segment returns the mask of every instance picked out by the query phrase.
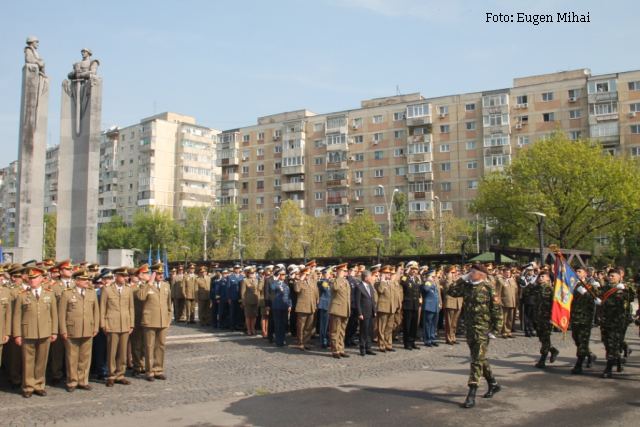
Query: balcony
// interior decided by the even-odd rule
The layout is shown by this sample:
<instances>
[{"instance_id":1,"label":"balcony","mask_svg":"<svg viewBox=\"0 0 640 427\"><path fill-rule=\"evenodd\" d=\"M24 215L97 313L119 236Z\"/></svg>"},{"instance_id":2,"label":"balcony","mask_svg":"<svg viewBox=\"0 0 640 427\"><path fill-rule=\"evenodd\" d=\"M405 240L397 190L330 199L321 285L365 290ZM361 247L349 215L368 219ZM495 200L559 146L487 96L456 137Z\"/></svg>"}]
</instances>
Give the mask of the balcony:
<instances>
[{"instance_id":1,"label":"balcony","mask_svg":"<svg viewBox=\"0 0 640 427\"><path fill-rule=\"evenodd\" d=\"M348 214L344 214L342 215L334 215L333 218L333 222L339 224L345 224L349 222L349 216Z\"/></svg>"},{"instance_id":2,"label":"balcony","mask_svg":"<svg viewBox=\"0 0 640 427\"><path fill-rule=\"evenodd\" d=\"M230 181L239 181L239 173L230 173L228 174L222 174L221 176L221 180Z\"/></svg>"},{"instance_id":3,"label":"balcony","mask_svg":"<svg viewBox=\"0 0 640 427\"><path fill-rule=\"evenodd\" d=\"M328 152L341 151L348 151L348 144L344 143L342 144L336 144L326 145L326 149Z\"/></svg>"},{"instance_id":4,"label":"balcony","mask_svg":"<svg viewBox=\"0 0 640 427\"><path fill-rule=\"evenodd\" d=\"M303 145L303 147L291 148L285 148L284 144L283 143L282 152L282 158L291 157L305 156L305 149Z\"/></svg>"},{"instance_id":5,"label":"balcony","mask_svg":"<svg viewBox=\"0 0 640 427\"><path fill-rule=\"evenodd\" d=\"M611 113L613 114L592 115L589 116L589 125L593 125L597 124L601 122L612 120L619 120L619 114L617 113Z\"/></svg>"},{"instance_id":6,"label":"balcony","mask_svg":"<svg viewBox=\"0 0 640 427\"><path fill-rule=\"evenodd\" d=\"M415 126L419 126L432 123L432 117L431 115L427 115L425 116L416 117L408 118L406 120L406 125L409 127Z\"/></svg>"},{"instance_id":7,"label":"balcony","mask_svg":"<svg viewBox=\"0 0 640 427\"><path fill-rule=\"evenodd\" d=\"M305 200L299 199L298 200L288 199L291 201L297 206L301 209L304 209L305 207Z\"/></svg>"},{"instance_id":8,"label":"balcony","mask_svg":"<svg viewBox=\"0 0 640 427\"><path fill-rule=\"evenodd\" d=\"M496 126L484 127L484 133L485 135L494 134L509 134L510 132L510 128L508 123L500 126Z\"/></svg>"},{"instance_id":9,"label":"balcony","mask_svg":"<svg viewBox=\"0 0 640 427\"><path fill-rule=\"evenodd\" d=\"M341 162L334 162L328 163L326 164L326 168L327 170L334 169L346 169L348 168L347 163L347 161L343 161Z\"/></svg>"},{"instance_id":10,"label":"balcony","mask_svg":"<svg viewBox=\"0 0 640 427\"><path fill-rule=\"evenodd\" d=\"M345 196L339 196L337 197L327 197L327 205L348 205L349 203L349 197Z\"/></svg>"},{"instance_id":11,"label":"balcony","mask_svg":"<svg viewBox=\"0 0 640 427\"><path fill-rule=\"evenodd\" d=\"M228 189L223 189L219 190L220 196L223 197L237 197L239 194L239 190L236 188L226 188Z\"/></svg>"},{"instance_id":12,"label":"balcony","mask_svg":"<svg viewBox=\"0 0 640 427\"><path fill-rule=\"evenodd\" d=\"M348 134L348 127L347 125L335 127L328 127L328 124L326 127L325 133L326 135L333 134Z\"/></svg>"},{"instance_id":13,"label":"balcony","mask_svg":"<svg viewBox=\"0 0 640 427\"><path fill-rule=\"evenodd\" d=\"M283 192L300 192L305 191L305 183L303 182L294 182L290 183L283 183L281 187Z\"/></svg>"},{"instance_id":14,"label":"balcony","mask_svg":"<svg viewBox=\"0 0 640 427\"><path fill-rule=\"evenodd\" d=\"M415 154L409 154L407 158L407 162L410 163L417 163L432 162L433 157L431 152L427 153Z\"/></svg>"},{"instance_id":15,"label":"balcony","mask_svg":"<svg viewBox=\"0 0 640 427\"><path fill-rule=\"evenodd\" d=\"M422 181L433 181L433 172L424 172L420 173L412 173L408 174L408 180L409 182Z\"/></svg>"},{"instance_id":16,"label":"balcony","mask_svg":"<svg viewBox=\"0 0 640 427\"><path fill-rule=\"evenodd\" d=\"M430 134L426 134L422 135L418 135L408 136L407 139L407 144L423 142L430 143L432 142L432 135Z\"/></svg>"},{"instance_id":17,"label":"balcony","mask_svg":"<svg viewBox=\"0 0 640 427\"><path fill-rule=\"evenodd\" d=\"M16 187L11 187L13 188L9 188L8 191L9 194L15 194L17 190Z\"/></svg>"},{"instance_id":18,"label":"balcony","mask_svg":"<svg viewBox=\"0 0 640 427\"><path fill-rule=\"evenodd\" d=\"M610 91L612 92L607 92L591 94L588 95L588 101L589 103L593 103L598 101L602 101L617 100L618 98L618 92L616 91Z\"/></svg>"},{"instance_id":19,"label":"balcony","mask_svg":"<svg viewBox=\"0 0 640 427\"><path fill-rule=\"evenodd\" d=\"M283 133L282 138L284 141L291 140L299 139L302 141L304 141L306 137L306 134L304 129L301 130L296 132Z\"/></svg>"},{"instance_id":20,"label":"balcony","mask_svg":"<svg viewBox=\"0 0 640 427\"><path fill-rule=\"evenodd\" d=\"M337 179L327 180L326 185L333 188L338 187L349 187L349 180L348 178L346 179Z\"/></svg>"},{"instance_id":21,"label":"balcony","mask_svg":"<svg viewBox=\"0 0 640 427\"><path fill-rule=\"evenodd\" d=\"M305 172L305 165L298 165L294 166L290 166L284 167L282 169L282 174L285 175L291 175L304 174Z\"/></svg>"},{"instance_id":22,"label":"balcony","mask_svg":"<svg viewBox=\"0 0 640 427\"><path fill-rule=\"evenodd\" d=\"M506 105L493 106L487 107L483 107L482 111L482 115L484 116L488 115L501 114L508 114L509 112L509 106L508 104Z\"/></svg>"},{"instance_id":23,"label":"balcony","mask_svg":"<svg viewBox=\"0 0 640 427\"><path fill-rule=\"evenodd\" d=\"M484 150L484 157L490 157L494 155L510 155L512 151L511 146L509 145L502 145L504 146L485 147Z\"/></svg>"},{"instance_id":24,"label":"balcony","mask_svg":"<svg viewBox=\"0 0 640 427\"><path fill-rule=\"evenodd\" d=\"M153 151L156 149L156 145L155 141L149 143L140 145L139 148L139 152L141 153L145 153Z\"/></svg>"},{"instance_id":25,"label":"balcony","mask_svg":"<svg viewBox=\"0 0 640 427\"><path fill-rule=\"evenodd\" d=\"M217 167L230 166L236 166L240 164L240 158L236 156L237 157L221 158L217 159L216 161L216 165Z\"/></svg>"},{"instance_id":26,"label":"balcony","mask_svg":"<svg viewBox=\"0 0 640 427\"><path fill-rule=\"evenodd\" d=\"M434 195L433 191L419 191L421 192L415 191L417 192L409 192L408 195L408 201L434 200Z\"/></svg>"}]
</instances>

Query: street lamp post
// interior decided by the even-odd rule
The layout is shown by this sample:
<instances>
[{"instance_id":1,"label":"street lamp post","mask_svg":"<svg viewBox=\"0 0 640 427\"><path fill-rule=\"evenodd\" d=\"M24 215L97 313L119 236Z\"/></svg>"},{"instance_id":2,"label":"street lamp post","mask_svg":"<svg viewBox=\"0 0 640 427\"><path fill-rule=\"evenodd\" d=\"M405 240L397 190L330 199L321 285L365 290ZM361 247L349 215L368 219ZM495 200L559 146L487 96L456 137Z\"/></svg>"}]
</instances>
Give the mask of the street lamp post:
<instances>
[{"instance_id":1,"label":"street lamp post","mask_svg":"<svg viewBox=\"0 0 640 427\"><path fill-rule=\"evenodd\" d=\"M538 212L525 212L529 214L535 215L538 217L537 226L538 224L539 237L540 259L541 268L544 265L545 261L544 251L543 236L543 220L545 216L546 218L546 214Z\"/></svg>"},{"instance_id":2,"label":"street lamp post","mask_svg":"<svg viewBox=\"0 0 640 427\"><path fill-rule=\"evenodd\" d=\"M142 253L141 252L141 250L137 248L132 248L132 252L133 250L134 254ZM133 263L135 268L136 267L139 266L139 262L138 261L138 265L136 265L136 258L139 258L135 255L134 256Z\"/></svg>"},{"instance_id":3,"label":"street lamp post","mask_svg":"<svg viewBox=\"0 0 640 427\"><path fill-rule=\"evenodd\" d=\"M190 250L190 248L186 246L180 246L181 249L185 250L185 261L184 268L185 272L187 270L188 258L188 253Z\"/></svg>"},{"instance_id":4,"label":"street lamp post","mask_svg":"<svg viewBox=\"0 0 640 427\"><path fill-rule=\"evenodd\" d=\"M377 264L380 264L380 247L383 241L383 239L378 238L374 238L373 241L376 244L377 248Z\"/></svg>"},{"instance_id":5,"label":"street lamp post","mask_svg":"<svg viewBox=\"0 0 640 427\"><path fill-rule=\"evenodd\" d=\"M391 199L389 202L387 213L388 229L388 233L389 243L390 245L390 240L392 232L391 213L392 205L395 195L395 193L399 191L398 189L394 189ZM384 188L381 184L377 186L382 189L383 194L385 202L385 206L387 204L386 193Z\"/></svg>"},{"instance_id":6,"label":"street lamp post","mask_svg":"<svg viewBox=\"0 0 640 427\"><path fill-rule=\"evenodd\" d=\"M214 199L212 204L206 213L206 217L202 210L202 206L198 207L203 218L204 237L203 256L203 260L207 262L207 236L208 222L208 218L211 212L214 208L217 201L217 199ZM193 197L190 197L190 200L197 201L197 199Z\"/></svg>"},{"instance_id":7,"label":"street lamp post","mask_svg":"<svg viewBox=\"0 0 640 427\"><path fill-rule=\"evenodd\" d=\"M237 246L239 250L240 262L241 267L243 264L243 252L247 245L239 244Z\"/></svg>"},{"instance_id":8,"label":"street lamp post","mask_svg":"<svg viewBox=\"0 0 640 427\"><path fill-rule=\"evenodd\" d=\"M461 253L461 257L462 261L461 260L461 265L464 265L465 259L465 247L467 240L468 242L469 237L465 235L460 235L456 236L462 241Z\"/></svg>"},{"instance_id":9,"label":"street lamp post","mask_svg":"<svg viewBox=\"0 0 640 427\"><path fill-rule=\"evenodd\" d=\"M442 225L442 204L438 196L434 196L435 201L438 203L439 207L439 234L440 238L439 240L440 252L438 253L443 254L444 252L443 242Z\"/></svg>"},{"instance_id":10,"label":"street lamp post","mask_svg":"<svg viewBox=\"0 0 640 427\"><path fill-rule=\"evenodd\" d=\"M301 241L300 243L303 247L304 253L304 262L305 266L307 262L307 253L308 247L310 244L310 243L305 241Z\"/></svg>"}]
</instances>

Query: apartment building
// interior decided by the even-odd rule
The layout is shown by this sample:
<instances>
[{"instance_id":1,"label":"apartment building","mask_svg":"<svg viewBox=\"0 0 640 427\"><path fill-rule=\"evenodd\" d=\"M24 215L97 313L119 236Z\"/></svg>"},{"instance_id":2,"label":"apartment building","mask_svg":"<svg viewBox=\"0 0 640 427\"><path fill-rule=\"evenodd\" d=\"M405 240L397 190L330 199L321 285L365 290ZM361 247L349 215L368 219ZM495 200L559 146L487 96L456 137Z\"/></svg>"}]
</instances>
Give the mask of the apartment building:
<instances>
[{"instance_id":1,"label":"apartment building","mask_svg":"<svg viewBox=\"0 0 640 427\"><path fill-rule=\"evenodd\" d=\"M57 208L58 177L59 165L58 161L59 149L59 145L49 147L46 151L45 170L44 207L44 213L52 213L56 212Z\"/></svg>"},{"instance_id":2,"label":"apartment building","mask_svg":"<svg viewBox=\"0 0 640 427\"><path fill-rule=\"evenodd\" d=\"M347 223L351 216L366 210L374 216L382 231L386 231L391 197L395 191L406 193L409 210L413 218L433 215L434 207L462 216L468 216L468 202L476 196L479 178L489 171L502 169L517 152L559 127L573 139L585 136L601 140L605 150L613 155L639 155L640 148L640 93L640 70L597 76L585 69L515 79L511 88L432 98L427 98L418 93L361 101L361 108L326 114L317 114L305 109L258 118L257 125L224 131L218 137L217 167L223 168L218 197L221 204L238 203L245 209L265 211L272 223L283 200L292 200L308 215L332 214L336 223Z\"/></svg>"},{"instance_id":3,"label":"apartment building","mask_svg":"<svg viewBox=\"0 0 640 427\"><path fill-rule=\"evenodd\" d=\"M185 207L209 205L215 201L216 179L220 174L215 162L217 137L219 131L195 124L195 118L169 112L142 119L139 124L122 128L113 127L103 133L101 142L99 202L99 224L108 223L113 215L119 215L126 224L132 224L135 211L140 209L159 208L168 209L175 219L180 219Z\"/></svg>"},{"instance_id":4,"label":"apartment building","mask_svg":"<svg viewBox=\"0 0 640 427\"><path fill-rule=\"evenodd\" d=\"M5 248L14 241L15 230L16 212L17 175L18 169L18 162L13 160L8 167L0 169L0 238Z\"/></svg>"}]
</instances>

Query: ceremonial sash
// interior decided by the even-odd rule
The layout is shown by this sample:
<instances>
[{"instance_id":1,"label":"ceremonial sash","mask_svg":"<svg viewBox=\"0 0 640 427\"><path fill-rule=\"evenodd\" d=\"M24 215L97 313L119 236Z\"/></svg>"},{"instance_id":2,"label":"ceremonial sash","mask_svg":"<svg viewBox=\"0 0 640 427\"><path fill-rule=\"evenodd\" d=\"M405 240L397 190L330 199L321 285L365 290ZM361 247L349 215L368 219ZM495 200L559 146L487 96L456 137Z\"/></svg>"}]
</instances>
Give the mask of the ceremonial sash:
<instances>
[{"instance_id":1,"label":"ceremonial sash","mask_svg":"<svg viewBox=\"0 0 640 427\"><path fill-rule=\"evenodd\" d=\"M602 303L603 302L611 295L615 293L618 289L614 287L615 288L613 288L605 293L602 299Z\"/></svg>"}]
</instances>

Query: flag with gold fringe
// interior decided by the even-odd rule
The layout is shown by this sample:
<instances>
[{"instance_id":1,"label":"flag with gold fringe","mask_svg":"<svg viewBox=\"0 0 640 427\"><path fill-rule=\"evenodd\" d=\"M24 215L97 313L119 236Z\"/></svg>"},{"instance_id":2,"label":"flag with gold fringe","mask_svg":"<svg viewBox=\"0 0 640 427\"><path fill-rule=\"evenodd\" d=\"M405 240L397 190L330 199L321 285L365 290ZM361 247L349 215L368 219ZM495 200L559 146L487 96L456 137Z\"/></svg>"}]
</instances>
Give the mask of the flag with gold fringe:
<instances>
[{"instance_id":1,"label":"flag with gold fringe","mask_svg":"<svg viewBox=\"0 0 640 427\"><path fill-rule=\"evenodd\" d=\"M571 267L564 258L556 246L552 245L551 249L556 253L555 270L555 278L554 295L551 314L551 322L557 327L561 329L566 333L569 323L571 312L571 304L573 297L573 293L575 288L579 282L579 278Z\"/></svg>"}]
</instances>

